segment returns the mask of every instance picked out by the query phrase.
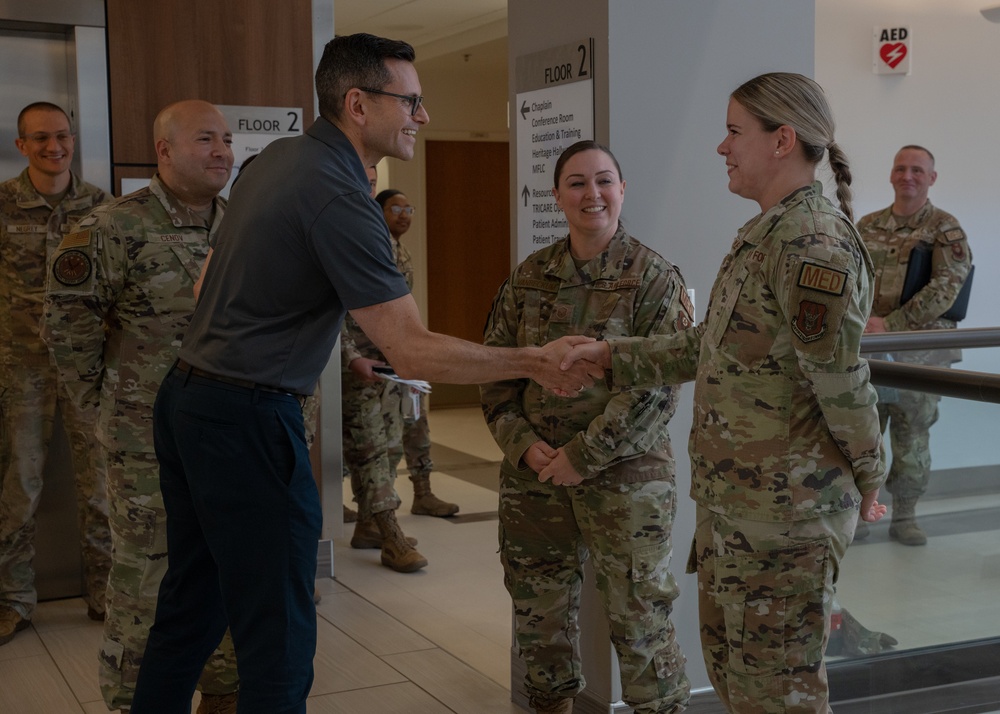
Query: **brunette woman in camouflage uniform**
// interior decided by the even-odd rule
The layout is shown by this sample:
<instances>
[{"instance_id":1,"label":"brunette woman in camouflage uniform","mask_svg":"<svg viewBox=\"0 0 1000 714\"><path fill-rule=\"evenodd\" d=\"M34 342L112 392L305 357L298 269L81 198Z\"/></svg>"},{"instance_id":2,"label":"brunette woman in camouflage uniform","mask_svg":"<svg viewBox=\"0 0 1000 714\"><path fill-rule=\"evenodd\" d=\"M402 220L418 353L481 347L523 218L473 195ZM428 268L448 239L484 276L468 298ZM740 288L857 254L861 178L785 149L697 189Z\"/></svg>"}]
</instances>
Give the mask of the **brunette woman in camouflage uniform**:
<instances>
[{"instance_id":1,"label":"brunette woman in camouflage uniform","mask_svg":"<svg viewBox=\"0 0 1000 714\"><path fill-rule=\"evenodd\" d=\"M506 586L514 602L516 641L527 666L526 686L536 712L571 712L575 695L586 685L581 671L578 618L584 563L592 554L597 586L619 660L624 700L639 714L682 711L689 698L689 684L669 613L679 590L669 569L672 548L671 531L676 507L675 466L666 426L676 407L675 387L655 387L612 394L600 382L571 400L556 397L528 379L493 383L482 387L483 410L490 429L504 453L500 491L500 550ZM690 326L693 312L681 276L674 266L627 234L619 220L625 185L617 162L606 147L585 140L566 149L555 165L555 197L568 222L569 236L533 254L514 271L497 296L486 329L486 344L501 346L542 345L561 336L581 334L594 337L667 335Z\"/></svg>"}]
</instances>

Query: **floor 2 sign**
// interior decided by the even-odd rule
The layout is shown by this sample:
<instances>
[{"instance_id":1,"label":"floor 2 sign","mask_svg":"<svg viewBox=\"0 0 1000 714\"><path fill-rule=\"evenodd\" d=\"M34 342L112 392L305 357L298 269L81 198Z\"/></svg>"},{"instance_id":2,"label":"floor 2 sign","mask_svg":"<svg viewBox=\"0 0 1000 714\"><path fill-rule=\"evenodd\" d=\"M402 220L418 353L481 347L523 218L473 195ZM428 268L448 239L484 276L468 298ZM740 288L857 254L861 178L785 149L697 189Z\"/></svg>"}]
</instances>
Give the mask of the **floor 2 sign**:
<instances>
[{"instance_id":1,"label":"floor 2 sign","mask_svg":"<svg viewBox=\"0 0 1000 714\"><path fill-rule=\"evenodd\" d=\"M563 149L579 140L594 139L593 40L586 40L516 58L515 91L518 261L567 234L567 224L553 197L553 167Z\"/></svg>"}]
</instances>

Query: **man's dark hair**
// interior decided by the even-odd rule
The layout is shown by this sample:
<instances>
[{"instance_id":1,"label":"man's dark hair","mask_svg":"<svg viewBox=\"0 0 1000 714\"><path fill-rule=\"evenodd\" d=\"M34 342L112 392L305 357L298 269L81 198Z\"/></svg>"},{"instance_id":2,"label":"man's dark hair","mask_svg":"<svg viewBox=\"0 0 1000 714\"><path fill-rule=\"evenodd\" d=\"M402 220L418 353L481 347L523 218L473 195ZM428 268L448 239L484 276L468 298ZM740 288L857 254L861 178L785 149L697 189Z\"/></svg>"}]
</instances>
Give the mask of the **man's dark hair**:
<instances>
[{"instance_id":1,"label":"man's dark hair","mask_svg":"<svg viewBox=\"0 0 1000 714\"><path fill-rule=\"evenodd\" d=\"M17 124L18 136L24 139L25 123L24 118L27 113L31 111L37 110L57 112L63 114L66 118L68 123L71 123L67 114L61 107L53 103L44 101L38 101L30 104L24 107L18 115Z\"/></svg>"},{"instance_id":2,"label":"man's dark hair","mask_svg":"<svg viewBox=\"0 0 1000 714\"><path fill-rule=\"evenodd\" d=\"M384 209L386 202L391 198L397 195L403 195L402 191L395 189L385 189L377 194L374 200Z\"/></svg>"},{"instance_id":3,"label":"man's dark hair","mask_svg":"<svg viewBox=\"0 0 1000 714\"><path fill-rule=\"evenodd\" d=\"M343 101L348 91L353 88L383 89L393 78L385 63L386 59L396 59L411 62L415 61L415 51L411 45L402 41L387 39L364 33L345 36L336 36L326 45L315 75L315 81L320 115L331 121L339 118L343 110Z\"/></svg>"}]
</instances>

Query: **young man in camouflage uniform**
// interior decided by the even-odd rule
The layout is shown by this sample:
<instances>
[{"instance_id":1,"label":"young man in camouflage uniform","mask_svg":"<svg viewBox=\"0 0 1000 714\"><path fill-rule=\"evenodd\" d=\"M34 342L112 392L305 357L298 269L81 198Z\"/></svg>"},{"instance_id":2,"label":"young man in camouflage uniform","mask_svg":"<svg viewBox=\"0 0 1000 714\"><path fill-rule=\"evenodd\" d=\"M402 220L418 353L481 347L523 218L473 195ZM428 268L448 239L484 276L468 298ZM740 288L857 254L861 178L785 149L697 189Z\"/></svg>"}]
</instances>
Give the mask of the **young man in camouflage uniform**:
<instances>
[{"instance_id":1,"label":"young man in camouflage uniform","mask_svg":"<svg viewBox=\"0 0 1000 714\"><path fill-rule=\"evenodd\" d=\"M936 181L935 161L931 152L920 146L906 145L897 152L889 177L896 196L891 207L864 216L857 225L872 259L876 276L874 305L866 329L867 333L956 328L956 322L941 317L954 303L971 269L972 257L965 234L956 218L932 205L928 198L928 190ZM930 472L929 431L938 418L939 395L898 389L895 402L879 402L878 409L882 431L889 427L893 456L886 485L893 498L890 537L906 545L916 546L926 544L926 536L915 519L915 505L926 490ZM932 250L932 269L930 280L903 305L902 292L912 252L921 246ZM962 358L959 349L899 351L892 355L895 361L948 367Z\"/></svg>"},{"instance_id":2,"label":"young man in camouflage uniform","mask_svg":"<svg viewBox=\"0 0 1000 714\"><path fill-rule=\"evenodd\" d=\"M37 601L33 571L35 515L43 485L43 474L58 403L69 440L76 483L79 521L89 616L96 620L103 619L111 549L103 464L94 434L95 409L77 407L70 401L39 333L48 259L72 223L108 198L104 191L83 181L70 170L76 142L66 113L54 104L40 102L26 106L18 116L16 145L30 165L17 177L0 184L0 646L12 640L16 632L28 627Z\"/></svg>"},{"instance_id":3,"label":"young man in camouflage uniform","mask_svg":"<svg viewBox=\"0 0 1000 714\"><path fill-rule=\"evenodd\" d=\"M167 568L166 521L153 442L152 411L157 388L173 362L196 302L192 291L226 206L218 193L228 182L233 162L230 131L219 109L204 101L191 100L174 103L160 112L153 126L159 170L148 186L92 212L61 243L51 266L43 332L62 373L75 384L74 399L81 405L99 406L97 433L108 459L108 483L114 551L108 594L108 613L100 655L99 681L108 708L129 710L140 663L155 613L160 582ZM238 682L231 642L227 636L208 662L201 681L202 703L199 712L235 712Z\"/></svg>"}]
</instances>

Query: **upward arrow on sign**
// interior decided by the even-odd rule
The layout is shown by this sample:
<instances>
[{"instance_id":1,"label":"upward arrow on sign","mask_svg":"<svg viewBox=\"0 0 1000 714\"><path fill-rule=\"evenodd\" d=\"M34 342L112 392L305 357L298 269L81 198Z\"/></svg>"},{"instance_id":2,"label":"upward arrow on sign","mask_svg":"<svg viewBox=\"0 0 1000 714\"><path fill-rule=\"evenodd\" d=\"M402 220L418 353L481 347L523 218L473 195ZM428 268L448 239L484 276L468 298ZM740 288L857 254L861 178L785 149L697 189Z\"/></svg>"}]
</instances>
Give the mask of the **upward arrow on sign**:
<instances>
[{"instance_id":1,"label":"upward arrow on sign","mask_svg":"<svg viewBox=\"0 0 1000 714\"><path fill-rule=\"evenodd\" d=\"M526 185L525 185L523 189L522 194L524 202L524 206L527 207L530 194L529 190Z\"/></svg>"}]
</instances>

